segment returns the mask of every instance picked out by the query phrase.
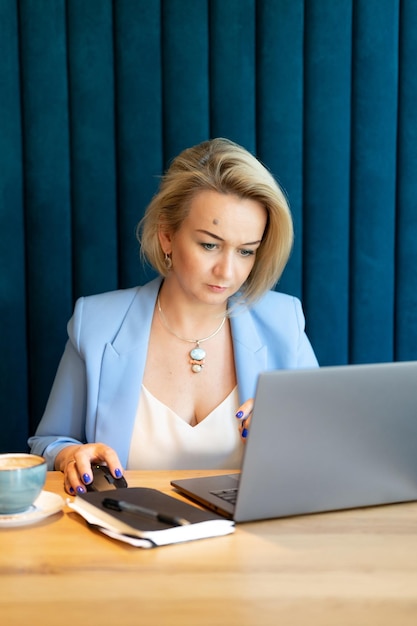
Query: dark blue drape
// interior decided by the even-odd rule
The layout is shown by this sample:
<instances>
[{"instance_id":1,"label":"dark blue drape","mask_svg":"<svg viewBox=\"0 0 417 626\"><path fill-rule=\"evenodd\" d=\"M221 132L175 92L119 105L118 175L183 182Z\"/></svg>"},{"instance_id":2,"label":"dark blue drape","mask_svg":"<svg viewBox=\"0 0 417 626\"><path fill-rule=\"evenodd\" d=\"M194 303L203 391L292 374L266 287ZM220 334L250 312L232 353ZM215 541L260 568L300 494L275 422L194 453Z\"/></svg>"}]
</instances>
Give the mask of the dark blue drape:
<instances>
[{"instance_id":1,"label":"dark blue drape","mask_svg":"<svg viewBox=\"0 0 417 626\"><path fill-rule=\"evenodd\" d=\"M26 440L40 419L66 338L65 327L76 297L145 282L153 273L140 265L134 227L156 189L159 176L174 155L186 147L212 136L227 136L252 150L268 165L288 194L294 217L296 236L292 258L277 288L302 297L309 335L322 365L417 359L417 108L417 81L414 64L417 54L417 4L409 0L87 0L1 0L0 5L0 255L1 367L0 371L1 451L26 449Z\"/></svg>"}]
</instances>

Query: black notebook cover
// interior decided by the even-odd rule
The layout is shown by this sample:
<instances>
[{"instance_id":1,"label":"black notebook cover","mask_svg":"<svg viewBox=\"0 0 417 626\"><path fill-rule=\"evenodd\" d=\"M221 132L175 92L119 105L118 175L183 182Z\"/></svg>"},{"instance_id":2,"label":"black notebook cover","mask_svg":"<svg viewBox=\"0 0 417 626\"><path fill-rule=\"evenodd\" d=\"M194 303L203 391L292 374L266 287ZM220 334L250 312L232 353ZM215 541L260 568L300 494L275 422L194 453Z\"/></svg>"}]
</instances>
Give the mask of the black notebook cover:
<instances>
[{"instance_id":1,"label":"black notebook cover","mask_svg":"<svg viewBox=\"0 0 417 626\"><path fill-rule=\"evenodd\" d=\"M99 530L110 530L113 537L124 540L128 537L147 540L154 545L164 545L197 539L228 534L234 531L234 522L185 502L154 489L137 487L129 487L98 492L88 492L84 494L79 494L70 505L74 510L85 518L91 525ZM103 501L108 498L131 503L174 517L184 518L189 521L189 525L177 526L172 526L149 517L127 512L111 510L103 506ZM98 519L91 522L91 515Z\"/></svg>"}]
</instances>

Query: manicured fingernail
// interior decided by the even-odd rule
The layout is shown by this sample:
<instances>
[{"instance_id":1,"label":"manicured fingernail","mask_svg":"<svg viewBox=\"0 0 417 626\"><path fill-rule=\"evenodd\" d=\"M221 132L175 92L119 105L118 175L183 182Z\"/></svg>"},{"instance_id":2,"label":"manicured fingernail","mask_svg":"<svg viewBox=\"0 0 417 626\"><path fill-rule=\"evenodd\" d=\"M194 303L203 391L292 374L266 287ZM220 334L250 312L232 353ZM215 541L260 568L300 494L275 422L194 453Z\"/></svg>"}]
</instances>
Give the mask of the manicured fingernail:
<instances>
[{"instance_id":1,"label":"manicured fingernail","mask_svg":"<svg viewBox=\"0 0 417 626\"><path fill-rule=\"evenodd\" d=\"M84 483L88 484L89 483L91 482L91 478L89 474L88 473L84 473L82 478L83 478Z\"/></svg>"},{"instance_id":2,"label":"manicured fingernail","mask_svg":"<svg viewBox=\"0 0 417 626\"><path fill-rule=\"evenodd\" d=\"M241 433L243 438L246 438L248 434L248 431L245 427L242 431L242 433Z\"/></svg>"},{"instance_id":3,"label":"manicured fingernail","mask_svg":"<svg viewBox=\"0 0 417 626\"><path fill-rule=\"evenodd\" d=\"M242 418L244 414L243 411L241 411L241 410L236 413L236 418L240 419Z\"/></svg>"},{"instance_id":4,"label":"manicured fingernail","mask_svg":"<svg viewBox=\"0 0 417 626\"><path fill-rule=\"evenodd\" d=\"M70 493L73 494L76 492L74 490L73 487L70 487L69 490Z\"/></svg>"},{"instance_id":5,"label":"manicured fingernail","mask_svg":"<svg viewBox=\"0 0 417 626\"><path fill-rule=\"evenodd\" d=\"M85 493L85 488L81 486L78 486L76 489L77 493L82 494L80 493Z\"/></svg>"},{"instance_id":6,"label":"manicured fingernail","mask_svg":"<svg viewBox=\"0 0 417 626\"><path fill-rule=\"evenodd\" d=\"M116 478L120 478L122 475L122 473L120 469L118 468L115 469L115 474Z\"/></svg>"}]
</instances>

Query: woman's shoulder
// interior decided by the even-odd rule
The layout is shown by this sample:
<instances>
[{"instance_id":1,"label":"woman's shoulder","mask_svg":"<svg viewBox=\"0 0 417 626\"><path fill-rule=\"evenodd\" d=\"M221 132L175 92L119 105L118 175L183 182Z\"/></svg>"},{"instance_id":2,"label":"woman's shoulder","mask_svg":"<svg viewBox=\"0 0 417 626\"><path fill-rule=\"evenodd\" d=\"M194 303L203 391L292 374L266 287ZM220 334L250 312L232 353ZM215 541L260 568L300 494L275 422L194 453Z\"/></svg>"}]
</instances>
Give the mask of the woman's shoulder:
<instances>
[{"instance_id":1,"label":"woman's shoulder","mask_svg":"<svg viewBox=\"0 0 417 626\"><path fill-rule=\"evenodd\" d=\"M265 315L268 317L275 314L278 310L281 314L285 312L289 314L299 313L298 312L301 308L301 303L298 297L278 291L271 291L273 290L267 292L257 301L253 305L251 309L255 315Z\"/></svg>"},{"instance_id":2,"label":"woman's shoulder","mask_svg":"<svg viewBox=\"0 0 417 626\"><path fill-rule=\"evenodd\" d=\"M130 287L130 288L114 290L91 295L82 296L76 300L75 308L82 306L83 308L87 307L92 309L110 306L111 307L124 307L130 303L135 298L142 287L140 286Z\"/></svg>"},{"instance_id":3,"label":"woman's shoulder","mask_svg":"<svg viewBox=\"0 0 417 626\"><path fill-rule=\"evenodd\" d=\"M269 290L262 296L258 302L272 302L286 304L290 305L294 303L294 301L299 301L299 298L293 295L278 291L279 290Z\"/></svg>"},{"instance_id":4,"label":"woman's shoulder","mask_svg":"<svg viewBox=\"0 0 417 626\"><path fill-rule=\"evenodd\" d=\"M85 310L102 310L103 312L108 310L112 312L116 310L122 310L130 307L130 306L137 297L148 298L155 298L159 288L160 280L156 279L144 285L136 286L124 289L118 289L97 294L80 297L76 302L75 309L82 307Z\"/></svg>"},{"instance_id":5,"label":"woman's shoulder","mask_svg":"<svg viewBox=\"0 0 417 626\"><path fill-rule=\"evenodd\" d=\"M251 319L255 325L265 330L270 329L273 333L282 332L288 336L293 331L298 333L304 329L305 321L303 312L300 300L295 296L276 291L268 291L258 300L249 307L246 311L248 316L247 320Z\"/></svg>"},{"instance_id":6,"label":"woman's shoulder","mask_svg":"<svg viewBox=\"0 0 417 626\"><path fill-rule=\"evenodd\" d=\"M121 327L128 319L140 325L144 316L148 316L153 309L159 288L160 280L156 279L145 285L110 291L98 294L80 297L76 302L73 315L68 324L68 330L70 337L76 338L77 343L83 338L95 337L108 340L115 336Z\"/></svg>"}]
</instances>

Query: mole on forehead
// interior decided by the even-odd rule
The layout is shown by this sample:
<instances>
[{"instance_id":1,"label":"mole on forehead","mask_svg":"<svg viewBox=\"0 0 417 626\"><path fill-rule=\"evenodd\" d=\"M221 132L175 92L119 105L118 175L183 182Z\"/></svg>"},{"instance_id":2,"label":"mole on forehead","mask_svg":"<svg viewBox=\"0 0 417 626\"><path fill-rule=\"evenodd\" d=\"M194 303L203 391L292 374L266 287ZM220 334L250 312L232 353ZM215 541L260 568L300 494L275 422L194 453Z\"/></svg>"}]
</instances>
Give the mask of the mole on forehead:
<instances>
[{"instance_id":1,"label":"mole on forehead","mask_svg":"<svg viewBox=\"0 0 417 626\"><path fill-rule=\"evenodd\" d=\"M219 223L219 221L216 217L214 220L213 218L213 223L214 225L218 225Z\"/></svg>"}]
</instances>

